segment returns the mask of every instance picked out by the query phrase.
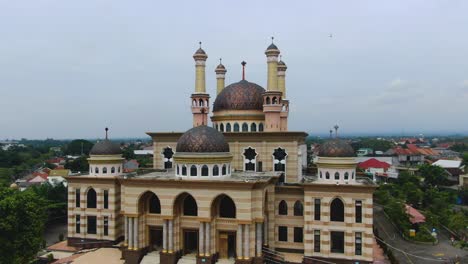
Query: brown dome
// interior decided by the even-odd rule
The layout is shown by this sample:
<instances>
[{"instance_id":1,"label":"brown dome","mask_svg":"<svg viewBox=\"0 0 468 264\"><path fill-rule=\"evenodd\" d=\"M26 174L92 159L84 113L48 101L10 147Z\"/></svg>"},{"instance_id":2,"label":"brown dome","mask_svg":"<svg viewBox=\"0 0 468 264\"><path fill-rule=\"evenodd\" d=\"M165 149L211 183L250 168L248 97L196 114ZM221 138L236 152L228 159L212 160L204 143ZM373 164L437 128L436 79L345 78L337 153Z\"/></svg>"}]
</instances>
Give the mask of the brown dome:
<instances>
[{"instance_id":1,"label":"brown dome","mask_svg":"<svg viewBox=\"0 0 468 264\"><path fill-rule=\"evenodd\" d=\"M225 139L223 134L215 129L211 127L205 126L199 126L191 129L184 133L178 140L176 148L176 152L187 152L191 153L196 152L202 153L211 152L229 152L229 146Z\"/></svg>"},{"instance_id":2,"label":"brown dome","mask_svg":"<svg viewBox=\"0 0 468 264\"><path fill-rule=\"evenodd\" d=\"M320 146L318 156L321 157L355 157L355 153L353 149L349 144L342 140L338 139L331 139L333 140L329 140Z\"/></svg>"},{"instance_id":3,"label":"brown dome","mask_svg":"<svg viewBox=\"0 0 468 264\"><path fill-rule=\"evenodd\" d=\"M238 82L231 84L223 89L215 99L213 108L213 112L224 110L263 110L263 94L265 91L265 89L258 85L254 83L249 82L245 80L242 80Z\"/></svg>"},{"instance_id":4,"label":"brown dome","mask_svg":"<svg viewBox=\"0 0 468 264\"><path fill-rule=\"evenodd\" d=\"M117 155L122 154L122 151L119 145L116 144L107 139L100 141L95 144L90 151L90 155Z\"/></svg>"}]
</instances>

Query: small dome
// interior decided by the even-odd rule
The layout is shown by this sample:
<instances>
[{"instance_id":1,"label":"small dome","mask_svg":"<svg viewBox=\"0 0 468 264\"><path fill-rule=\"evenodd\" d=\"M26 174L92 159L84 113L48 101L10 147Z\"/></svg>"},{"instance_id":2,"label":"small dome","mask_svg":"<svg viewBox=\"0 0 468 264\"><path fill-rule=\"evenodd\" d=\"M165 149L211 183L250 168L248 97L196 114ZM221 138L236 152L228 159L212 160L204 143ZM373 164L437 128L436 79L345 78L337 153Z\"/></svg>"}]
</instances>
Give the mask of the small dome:
<instances>
[{"instance_id":1,"label":"small dome","mask_svg":"<svg viewBox=\"0 0 468 264\"><path fill-rule=\"evenodd\" d=\"M266 90L264 88L254 83L249 82L245 80L240 81L229 85L222 90L217 96L214 102L213 108L213 112L224 110L263 110L263 94Z\"/></svg>"},{"instance_id":2,"label":"small dome","mask_svg":"<svg viewBox=\"0 0 468 264\"><path fill-rule=\"evenodd\" d=\"M205 126L199 126L191 129L184 133L178 140L176 148L176 152L187 152L192 153L196 152L200 153L213 152L229 152L229 146L225 139L223 134L215 129L211 127Z\"/></svg>"},{"instance_id":3,"label":"small dome","mask_svg":"<svg viewBox=\"0 0 468 264\"><path fill-rule=\"evenodd\" d=\"M278 47L273 43L272 43L268 46L267 50L278 50Z\"/></svg>"},{"instance_id":4,"label":"small dome","mask_svg":"<svg viewBox=\"0 0 468 264\"><path fill-rule=\"evenodd\" d=\"M119 146L119 145L116 144L107 139L106 139L96 143L92 148L90 152L90 155L117 155L122 154L122 152Z\"/></svg>"},{"instance_id":5,"label":"small dome","mask_svg":"<svg viewBox=\"0 0 468 264\"><path fill-rule=\"evenodd\" d=\"M278 65L285 65L285 64L281 59L279 62L278 60Z\"/></svg>"},{"instance_id":6,"label":"small dome","mask_svg":"<svg viewBox=\"0 0 468 264\"><path fill-rule=\"evenodd\" d=\"M195 53L195 55L200 54L202 55L206 55L205 51L201 48L199 48Z\"/></svg>"},{"instance_id":7,"label":"small dome","mask_svg":"<svg viewBox=\"0 0 468 264\"><path fill-rule=\"evenodd\" d=\"M11 189L18 189L19 188L17 184L16 183L12 183L10 186Z\"/></svg>"},{"instance_id":8,"label":"small dome","mask_svg":"<svg viewBox=\"0 0 468 264\"><path fill-rule=\"evenodd\" d=\"M355 153L353 149L349 144L342 140L338 139L331 139L333 140L329 140L320 146L318 156L321 157L355 157Z\"/></svg>"},{"instance_id":9,"label":"small dome","mask_svg":"<svg viewBox=\"0 0 468 264\"><path fill-rule=\"evenodd\" d=\"M220 63L216 68L215 71L217 73L226 73L227 71L224 65Z\"/></svg>"}]
</instances>

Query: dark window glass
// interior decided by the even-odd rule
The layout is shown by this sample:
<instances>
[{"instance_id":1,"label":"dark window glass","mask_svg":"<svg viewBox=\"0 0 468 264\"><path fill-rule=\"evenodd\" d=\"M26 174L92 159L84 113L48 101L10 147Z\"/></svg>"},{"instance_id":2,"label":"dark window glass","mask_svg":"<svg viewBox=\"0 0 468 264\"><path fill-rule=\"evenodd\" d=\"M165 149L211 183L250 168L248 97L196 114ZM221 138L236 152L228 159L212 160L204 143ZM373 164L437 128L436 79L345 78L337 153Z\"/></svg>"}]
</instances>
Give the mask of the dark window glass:
<instances>
[{"instance_id":1,"label":"dark window glass","mask_svg":"<svg viewBox=\"0 0 468 264\"><path fill-rule=\"evenodd\" d=\"M240 130L239 126L239 125L240 124L236 123L234 125L234 132L239 132L239 128Z\"/></svg>"},{"instance_id":2,"label":"dark window glass","mask_svg":"<svg viewBox=\"0 0 468 264\"><path fill-rule=\"evenodd\" d=\"M208 166L207 165L203 165L201 171L201 176L208 176L209 172Z\"/></svg>"},{"instance_id":3,"label":"dark window glass","mask_svg":"<svg viewBox=\"0 0 468 264\"><path fill-rule=\"evenodd\" d=\"M251 132L256 132L257 128L257 125L254 123L252 123L251 126Z\"/></svg>"},{"instance_id":4,"label":"dark window glass","mask_svg":"<svg viewBox=\"0 0 468 264\"><path fill-rule=\"evenodd\" d=\"M96 234L96 216L87 216L87 233L90 234Z\"/></svg>"},{"instance_id":5,"label":"dark window glass","mask_svg":"<svg viewBox=\"0 0 468 264\"><path fill-rule=\"evenodd\" d=\"M344 180L349 180L349 173L347 172L345 172L344 176Z\"/></svg>"},{"instance_id":6,"label":"dark window glass","mask_svg":"<svg viewBox=\"0 0 468 264\"><path fill-rule=\"evenodd\" d=\"M109 192L108 190L104 190L104 198L103 196L104 200L104 209L108 209L109 205L108 204L109 196Z\"/></svg>"},{"instance_id":7,"label":"dark window glass","mask_svg":"<svg viewBox=\"0 0 468 264\"><path fill-rule=\"evenodd\" d=\"M294 216L303 216L303 206L301 202L300 201L296 201L294 205Z\"/></svg>"},{"instance_id":8,"label":"dark window glass","mask_svg":"<svg viewBox=\"0 0 468 264\"><path fill-rule=\"evenodd\" d=\"M329 172L326 172L326 176L325 174L326 178L326 179L330 179L330 175Z\"/></svg>"},{"instance_id":9,"label":"dark window glass","mask_svg":"<svg viewBox=\"0 0 468 264\"><path fill-rule=\"evenodd\" d=\"M331 252L334 253L344 253L344 232L336 232L332 231L331 234Z\"/></svg>"},{"instance_id":10,"label":"dark window glass","mask_svg":"<svg viewBox=\"0 0 468 264\"><path fill-rule=\"evenodd\" d=\"M275 149L273 154L274 158L274 171L285 171L286 158L287 154L284 149L280 148L276 149Z\"/></svg>"},{"instance_id":11,"label":"dark window glass","mask_svg":"<svg viewBox=\"0 0 468 264\"><path fill-rule=\"evenodd\" d=\"M219 213L220 217L227 218L236 218L236 209L235 205L233 201L230 197L226 196L223 196L221 199L219 207L220 212Z\"/></svg>"},{"instance_id":12,"label":"dark window glass","mask_svg":"<svg viewBox=\"0 0 468 264\"><path fill-rule=\"evenodd\" d=\"M108 236L108 216L104 216L104 236Z\"/></svg>"},{"instance_id":13,"label":"dark window glass","mask_svg":"<svg viewBox=\"0 0 468 264\"><path fill-rule=\"evenodd\" d=\"M287 215L288 213L288 208L287 204L283 199L279 204L278 210L278 214L281 215Z\"/></svg>"},{"instance_id":14,"label":"dark window glass","mask_svg":"<svg viewBox=\"0 0 468 264\"><path fill-rule=\"evenodd\" d=\"M185 197L183 204L183 214L187 216L197 216L198 214L198 207L196 202L194 198L190 195L189 195Z\"/></svg>"},{"instance_id":15,"label":"dark window glass","mask_svg":"<svg viewBox=\"0 0 468 264\"><path fill-rule=\"evenodd\" d=\"M281 241L287 241L288 235L288 231L286 226L279 226L278 229L278 240Z\"/></svg>"},{"instance_id":16,"label":"dark window glass","mask_svg":"<svg viewBox=\"0 0 468 264\"><path fill-rule=\"evenodd\" d=\"M96 208L96 193L94 189L92 188L88 190L87 195L87 208Z\"/></svg>"},{"instance_id":17,"label":"dark window glass","mask_svg":"<svg viewBox=\"0 0 468 264\"><path fill-rule=\"evenodd\" d=\"M247 123L243 123L242 126L242 132L248 132L248 124Z\"/></svg>"},{"instance_id":18,"label":"dark window glass","mask_svg":"<svg viewBox=\"0 0 468 264\"><path fill-rule=\"evenodd\" d=\"M213 170L213 176L219 176L219 166L218 165L214 165Z\"/></svg>"},{"instance_id":19,"label":"dark window glass","mask_svg":"<svg viewBox=\"0 0 468 264\"><path fill-rule=\"evenodd\" d=\"M362 233L358 232L356 233L355 234L355 255L362 255Z\"/></svg>"},{"instance_id":20,"label":"dark window glass","mask_svg":"<svg viewBox=\"0 0 468 264\"><path fill-rule=\"evenodd\" d=\"M167 147L165 148L164 148L162 153L164 157L164 167L165 169L169 169L172 168L173 155L174 153L172 149L173 148Z\"/></svg>"},{"instance_id":21,"label":"dark window glass","mask_svg":"<svg viewBox=\"0 0 468 264\"><path fill-rule=\"evenodd\" d=\"M338 198L336 198L332 201L330 210L331 214L330 217L331 221L336 221L343 222L344 220L344 205L342 201Z\"/></svg>"},{"instance_id":22,"label":"dark window glass","mask_svg":"<svg viewBox=\"0 0 468 264\"><path fill-rule=\"evenodd\" d=\"M321 200L319 199L315 199L314 202L314 220L320 220L321 218Z\"/></svg>"},{"instance_id":23,"label":"dark window glass","mask_svg":"<svg viewBox=\"0 0 468 264\"><path fill-rule=\"evenodd\" d=\"M356 201L355 204L355 219L356 223L362 223L362 201Z\"/></svg>"},{"instance_id":24,"label":"dark window glass","mask_svg":"<svg viewBox=\"0 0 468 264\"><path fill-rule=\"evenodd\" d=\"M98 174L99 172L99 168L97 167L95 167L95 173Z\"/></svg>"},{"instance_id":25,"label":"dark window glass","mask_svg":"<svg viewBox=\"0 0 468 264\"><path fill-rule=\"evenodd\" d=\"M340 175L337 171L334 176L335 178L335 180L339 180L340 179Z\"/></svg>"},{"instance_id":26,"label":"dark window glass","mask_svg":"<svg viewBox=\"0 0 468 264\"><path fill-rule=\"evenodd\" d=\"M197 167L194 165L192 165L190 169L190 176L197 176Z\"/></svg>"},{"instance_id":27,"label":"dark window glass","mask_svg":"<svg viewBox=\"0 0 468 264\"><path fill-rule=\"evenodd\" d=\"M226 126L226 132L231 132L231 125L229 122Z\"/></svg>"},{"instance_id":28,"label":"dark window glass","mask_svg":"<svg viewBox=\"0 0 468 264\"><path fill-rule=\"evenodd\" d=\"M183 165L182 168L182 174L183 176L187 176L187 169L186 165Z\"/></svg>"},{"instance_id":29,"label":"dark window glass","mask_svg":"<svg viewBox=\"0 0 468 264\"><path fill-rule=\"evenodd\" d=\"M76 208L79 208L80 206L80 198L81 200L80 189L78 188L76 189L75 190L75 204Z\"/></svg>"},{"instance_id":30,"label":"dark window glass","mask_svg":"<svg viewBox=\"0 0 468 264\"><path fill-rule=\"evenodd\" d=\"M320 232L319 230L315 230L314 233L314 252L320 252Z\"/></svg>"},{"instance_id":31,"label":"dark window glass","mask_svg":"<svg viewBox=\"0 0 468 264\"><path fill-rule=\"evenodd\" d=\"M224 132L224 124L220 124L220 131L223 132Z\"/></svg>"},{"instance_id":32,"label":"dark window glass","mask_svg":"<svg viewBox=\"0 0 468 264\"><path fill-rule=\"evenodd\" d=\"M223 165L222 170L222 175L226 175L226 165Z\"/></svg>"},{"instance_id":33,"label":"dark window glass","mask_svg":"<svg viewBox=\"0 0 468 264\"><path fill-rule=\"evenodd\" d=\"M260 123L259 126L259 132L263 132L264 131L264 127L263 123Z\"/></svg>"},{"instance_id":34,"label":"dark window glass","mask_svg":"<svg viewBox=\"0 0 468 264\"><path fill-rule=\"evenodd\" d=\"M80 219L80 215L76 215L75 226L75 231L76 233L80 233L80 226L81 224Z\"/></svg>"},{"instance_id":35,"label":"dark window glass","mask_svg":"<svg viewBox=\"0 0 468 264\"><path fill-rule=\"evenodd\" d=\"M107 167L104 167L103 170L103 174L107 174Z\"/></svg>"},{"instance_id":36,"label":"dark window glass","mask_svg":"<svg viewBox=\"0 0 468 264\"><path fill-rule=\"evenodd\" d=\"M154 214L160 214L161 212L161 207L159 198L153 193L149 198L149 209L148 207L149 213Z\"/></svg>"},{"instance_id":37,"label":"dark window glass","mask_svg":"<svg viewBox=\"0 0 468 264\"><path fill-rule=\"evenodd\" d=\"M294 227L294 242L301 243L303 242L303 228L301 227Z\"/></svg>"},{"instance_id":38,"label":"dark window glass","mask_svg":"<svg viewBox=\"0 0 468 264\"><path fill-rule=\"evenodd\" d=\"M245 148L243 155L244 155L245 169L247 171L255 171L255 159L257 155L256 150L250 147L246 149Z\"/></svg>"}]
</instances>

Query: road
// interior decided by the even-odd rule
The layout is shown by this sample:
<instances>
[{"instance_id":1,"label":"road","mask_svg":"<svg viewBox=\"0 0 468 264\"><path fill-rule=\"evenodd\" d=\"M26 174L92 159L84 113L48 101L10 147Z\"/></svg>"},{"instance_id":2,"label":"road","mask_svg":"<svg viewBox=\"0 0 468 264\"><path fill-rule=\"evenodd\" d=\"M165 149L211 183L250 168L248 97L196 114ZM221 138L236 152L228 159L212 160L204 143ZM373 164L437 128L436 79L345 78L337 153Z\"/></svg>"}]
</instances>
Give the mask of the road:
<instances>
[{"instance_id":1,"label":"road","mask_svg":"<svg viewBox=\"0 0 468 264\"><path fill-rule=\"evenodd\" d=\"M394 247L403 251L402 252L392 248L392 251L401 264L406 264L454 263L449 260L453 260L458 256L462 262L459 263L468 263L468 252L454 247L451 244L449 234L443 231L438 233L439 244L435 245L423 245L411 243L403 239L396 229L384 214L382 207L374 206L374 227L377 228L379 234L386 243Z\"/></svg>"}]
</instances>

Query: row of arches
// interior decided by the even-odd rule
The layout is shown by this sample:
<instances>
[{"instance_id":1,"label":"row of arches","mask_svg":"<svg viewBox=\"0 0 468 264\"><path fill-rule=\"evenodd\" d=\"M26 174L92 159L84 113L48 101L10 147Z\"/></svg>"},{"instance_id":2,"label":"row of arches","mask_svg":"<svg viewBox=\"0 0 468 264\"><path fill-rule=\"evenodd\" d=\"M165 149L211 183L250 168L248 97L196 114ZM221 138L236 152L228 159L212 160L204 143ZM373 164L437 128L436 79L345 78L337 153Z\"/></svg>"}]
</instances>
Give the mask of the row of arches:
<instances>
[{"instance_id":1,"label":"row of arches","mask_svg":"<svg viewBox=\"0 0 468 264\"><path fill-rule=\"evenodd\" d=\"M274 96L272 97L269 96L265 97L264 103L267 105L273 104L277 104L281 103L281 97Z\"/></svg>"},{"instance_id":2,"label":"row of arches","mask_svg":"<svg viewBox=\"0 0 468 264\"><path fill-rule=\"evenodd\" d=\"M330 220L333 221L340 222L344 222L344 214L345 216L344 209L345 209L343 201L339 198L334 198L336 199L333 199L330 205ZM304 210L302 202L298 200L294 204L293 216L303 216ZM286 201L285 200L281 200L278 205L278 215L288 215L288 205Z\"/></svg>"},{"instance_id":3,"label":"row of arches","mask_svg":"<svg viewBox=\"0 0 468 264\"><path fill-rule=\"evenodd\" d=\"M346 181L350 180L354 180L355 176L355 172L353 170L350 174L350 172L339 173L341 172L335 172L333 175L333 179L331 180L342 180ZM323 176L323 173L321 169L319 173L319 178L322 179L330 180L331 178L331 173L328 171L325 172Z\"/></svg>"},{"instance_id":4,"label":"row of arches","mask_svg":"<svg viewBox=\"0 0 468 264\"><path fill-rule=\"evenodd\" d=\"M89 173L92 174L94 170L94 174L98 174L103 173L101 174L106 174L111 173L109 174L121 173L121 166L115 167L111 167L109 168L105 166L104 167L94 166L96 167L90 166L89 169Z\"/></svg>"},{"instance_id":5,"label":"row of arches","mask_svg":"<svg viewBox=\"0 0 468 264\"><path fill-rule=\"evenodd\" d=\"M211 215L215 217L228 218L236 218L236 206L234 201L228 195L224 194L219 194L213 201L211 207ZM188 193L184 192L185 193L180 194L175 198L173 206L174 210L174 215L193 216L198 216L198 205L194 197ZM154 214L161 214L161 203L159 197L153 192L147 190L140 198L138 203L139 213Z\"/></svg>"},{"instance_id":6,"label":"row of arches","mask_svg":"<svg viewBox=\"0 0 468 264\"><path fill-rule=\"evenodd\" d=\"M239 122L236 122L232 123L215 123L214 125L215 129L221 132L263 132L264 130L264 124L261 122L253 122L249 124L249 123L245 122L241 124L237 123Z\"/></svg>"},{"instance_id":7,"label":"row of arches","mask_svg":"<svg viewBox=\"0 0 468 264\"><path fill-rule=\"evenodd\" d=\"M205 177L212 176L214 177L230 175L231 173L231 168L230 164L225 164L193 165L181 164L177 164L176 169L176 176L184 176L197 177L201 176Z\"/></svg>"},{"instance_id":8,"label":"row of arches","mask_svg":"<svg viewBox=\"0 0 468 264\"><path fill-rule=\"evenodd\" d=\"M199 98L201 99L196 100L198 99L193 99L192 102L192 106L195 107L207 107L209 106L209 102L208 99L203 99Z\"/></svg>"}]
</instances>

